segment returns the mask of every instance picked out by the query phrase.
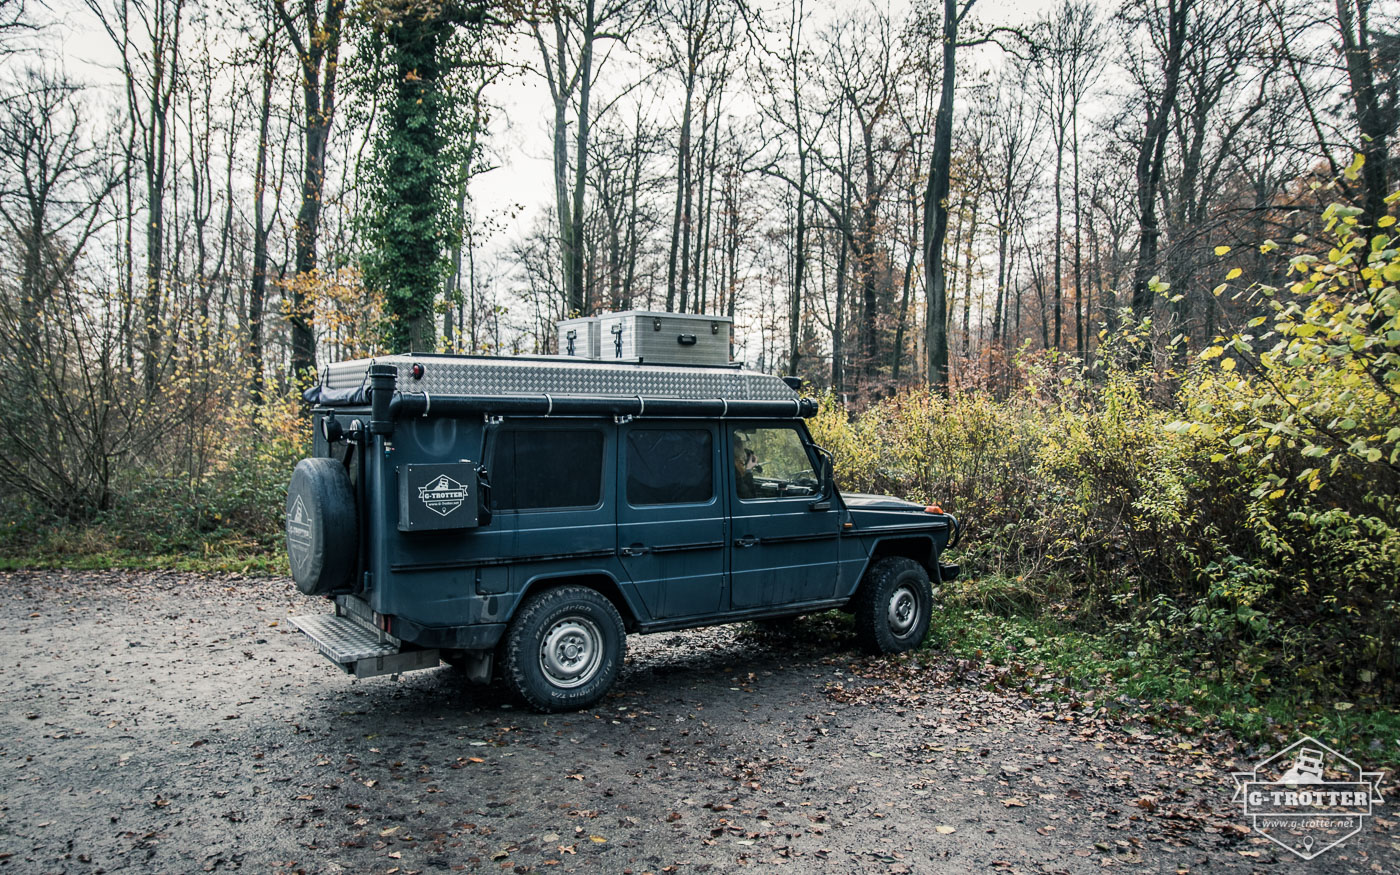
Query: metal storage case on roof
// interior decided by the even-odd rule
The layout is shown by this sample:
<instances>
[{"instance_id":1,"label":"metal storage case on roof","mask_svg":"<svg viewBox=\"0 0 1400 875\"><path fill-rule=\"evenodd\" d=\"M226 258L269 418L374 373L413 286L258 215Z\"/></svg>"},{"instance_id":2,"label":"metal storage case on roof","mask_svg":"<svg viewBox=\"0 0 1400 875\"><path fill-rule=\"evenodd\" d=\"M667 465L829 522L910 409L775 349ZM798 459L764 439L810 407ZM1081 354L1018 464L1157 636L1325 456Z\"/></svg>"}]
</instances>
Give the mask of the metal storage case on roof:
<instances>
[{"instance_id":1,"label":"metal storage case on roof","mask_svg":"<svg viewBox=\"0 0 1400 875\"><path fill-rule=\"evenodd\" d=\"M568 395L771 401L790 401L799 397L780 377L728 366L710 367L655 365L632 362L593 362L561 357L491 357L409 354L341 362L327 366L323 386L328 389L352 389L365 385L370 364L393 365L397 373L397 387L401 392L473 396ZM421 365L421 377L414 378L413 365Z\"/></svg>"},{"instance_id":2,"label":"metal storage case on roof","mask_svg":"<svg viewBox=\"0 0 1400 875\"><path fill-rule=\"evenodd\" d=\"M601 346L600 359L604 361L635 359L656 363L699 364L727 364L730 360L730 340L733 320L727 317L701 314L683 314L640 311L627 311L599 315Z\"/></svg>"},{"instance_id":3,"label":"metal storage case on roof","mask_svg":"<svg viewBox=\"0 0 1400 875\"><path fill-rule=\"evenodd\" d=\"M597 316L562 320L557 323L558 337L558 352L565 356L595 360L600 359L600 322Z\"/></svg>"}]
</instances>

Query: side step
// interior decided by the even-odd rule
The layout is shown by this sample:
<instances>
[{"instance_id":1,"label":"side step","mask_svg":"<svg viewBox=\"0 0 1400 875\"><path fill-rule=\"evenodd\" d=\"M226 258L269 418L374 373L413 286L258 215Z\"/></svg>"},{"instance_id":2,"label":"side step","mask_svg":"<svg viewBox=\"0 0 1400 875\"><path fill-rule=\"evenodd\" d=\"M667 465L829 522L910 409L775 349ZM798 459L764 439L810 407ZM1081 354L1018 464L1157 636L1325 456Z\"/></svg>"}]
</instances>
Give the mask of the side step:
<instances>
[{"instance_id":1,"label":"side step","mask_svg":"<svg viewBox=\"0 0 1400 875\"><path fill-rule=\"evenodd\" d=\"M320 652L344 671L361 678L397 674L418 669L434 668L440 664L439 650L433 649L402 650L398 642L389 640L376 629L349 617L325 614L286 618L289 622L309 637L317 646Z\"/></svg>"}]
</instances>

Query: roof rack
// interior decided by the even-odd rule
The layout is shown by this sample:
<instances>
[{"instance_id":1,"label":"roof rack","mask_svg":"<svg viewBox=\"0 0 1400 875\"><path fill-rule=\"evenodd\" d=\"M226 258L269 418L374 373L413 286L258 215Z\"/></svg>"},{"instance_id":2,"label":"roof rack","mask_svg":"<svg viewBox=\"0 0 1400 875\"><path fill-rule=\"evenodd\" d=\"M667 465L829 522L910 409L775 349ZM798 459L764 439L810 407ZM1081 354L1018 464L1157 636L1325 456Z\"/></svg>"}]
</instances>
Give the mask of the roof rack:
<instances>
[{"instance_id":1,"label":"roof rack","mask_svg":"<svg viewBox=\"0 0 1400 875\"><path fill-rule=\"evenodd\" d=\"M782 378L729 365L657 365L639 361L590 361L560 356L499 357L432 354L407 354L352 360L329 365L324 371L321 386L323 396L349 395L356 389L367 388L371 366L388 366L394 370L398 391L438 396L455 395L481 398L505 396L562 396L747 401L778 401L791 404L798 396Z\"/></svg>"}]
</instances>

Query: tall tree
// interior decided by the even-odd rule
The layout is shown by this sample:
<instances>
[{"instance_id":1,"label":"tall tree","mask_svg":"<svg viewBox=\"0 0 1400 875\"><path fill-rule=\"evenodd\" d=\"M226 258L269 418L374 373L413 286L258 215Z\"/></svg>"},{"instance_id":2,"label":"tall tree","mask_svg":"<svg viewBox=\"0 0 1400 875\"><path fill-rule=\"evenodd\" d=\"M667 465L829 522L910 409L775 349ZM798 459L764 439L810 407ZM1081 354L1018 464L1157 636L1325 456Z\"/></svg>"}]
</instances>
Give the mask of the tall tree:
<instances>
[{"instance_id":1,"label":"tall tree","mask_svg":"<svg viewBox=\"0 0 1400 875\"><path fill-rule=\"evenodd\" d=\"M119 183L105 155L85 134L77 87L61 76L30 68L21 74L16 93L0 97L0 218L18 255L18 340L25 347L17 352L37 354L40 316L61 287L71 283L76 263L99 225L106 199Z\"/></svg>"},{"instance_id":2,"label":"tall tree","mask_svg":"<svg viewBox=\"0 0 1400 875\"><path fill-rule=\"evenodd\" d=\"M650 7L650 0L549 0L539 14L525 18L539 51L540 71L547 83L553 107L552 127L555 206L559 225L566 299L565 312L582 314L585 310L583 241L585 217L585 196L589 174L589 138L593 119L590 108L593 83L608 55L596 59L594 51L609 40L625 40ZM574 129L573 155L571 163L568 130L571 118Z\"/></svg>"},{"instance_id":3,"label":"tall tree","mask_svg":"<svg viewBox=\"0 0 1400 875\"><path fill-rule=\"evenodd\" d=\"M1167 176L1162 186L1168 246L1163 251L1163 272L1170 282L1175 332L1187 333L1193 307L1201 303L1212 307L1216 298L1207 291L1217 282L1211 276L1212 250L1226 223L1237 218L1224 208L1239 196L1227 184L1227 174L1233 163L1255 149L1279 149L1245 139L1250 121L1268 104L1271 80L1280 61L1263 40L1266 19L1257 6L1220 0L1197 0L1201 4L1191 22L1178 97L1173 108Z\"/></svg>"},{"instance_id":4,"label":"tall tree","mask_svg":"<svg viewBox=\"0 0 1400 875\"><path fill-rule=\"evenodd\" d=\"M914 138L891 117L900 109L899 91L907 64L899 52L889 15L878 9L867 15L852 16L833 32L829 67L836 96L846 105L849 119L855 126L849 162L826 162L829 171L849 177L855 215L844 225L860 285L856 360L858 377L872 379L881 364L880 326L882 319L878 290L881 274L888 262L887 230L883 215L885 200Z\"/></svg>"},{"instance_id":5,"label":"tall tree","mask_svg":"<svg viewBox=\"0 0 1400 875\"><path fill-rule=\"evenodd\" d=\"M997 239L996 287L992 328L992 343L1006 344L1011 320L1007 318L1008 286L1012 279L1011 271L1012 241L1016 225L1023 221L1025 204L1038 181L1038 165L1032 161L1032 146L1037 139L1044 118L1038 107L1030 103L1023 83L1026 78L1014 67L1005 70L993 87L994 98L987 111L993 115L988 148L981 153L986 163L982 172L990 178L992 215Z\"/></svg>"},{"instance_id":6,"label":"tall tree","mask_svg":"<svg viewBox=\"0 0 1400 875\"><path fill-rule=\"evenodd\" d=\"M270 28L259 44L259 53L262 66L259 77L258 124L253 183L254 212L253 217L253 247L250 284L245 316L250 380L250 397L256 410L264 400L265 359L264 352L264 312L267 295L267 280L269 256L268 245L273 223L266 213L273 89L278 58L277 43Z\"/></svg>"},{"instance_id":7,"label":"tall tree","mask_svg":"<svg viewBox=\"0 0 1400 875\"><path fill-rule=\"evenodd\" d=\"M325 0L324 6L317 0L301 0L299 9L289 12L286 0L270 0L283 31L297 54L303 98L303 153L302 198L295 225L295 270L298 278L292 283L289 319L291 330L291 371L294 379L305 379L316 371L315 301L311 292L314 274L318 267L317 240L323 204L327 146L335 109L337 75L346 0Z\"/></svg>"},{"instance_id":8,"label":"tall tree","mask_svg":"<svg viewBox=\"0 0 1400 875\"><path fill-rule=\"evenodd\" d=\"M1135 173L1139 234L1131 304L1134 317L1140 320L1148 314L1153 300L1152 279L1156 273L1161 231L1158 216L1158 203L1164 167L1170 120L1176 101L1186 49L1186 40L1194 0L1135 0L1121 14L1128 27L1147 26L1150 30L1148 37L1158 48L1158 66L1148 70L1146 58L1140 67L1146 116L1142 137L1137 146ZM1160 82L1153 78L1159 72Z\"/></svg>"},{"instance_id":9,"label":"tall tree","mask_svg":"<svg viewBox=\"0 0 1400 875\"><path fill-rule=\"evenodd\" d=\"M694 158L693 135L695 93L711 57L731 49L736 11L726 0L663 0L660 6L661 35L663 46L662 63L665 69L679 76L683 100L676 151L676 192L668 257L666 311L675 311L679 292L681 309L686 310L690 273L688 269L693 233Z\"/></svg>"},{"instance_id":10,"label":"tall tree","mask_svg":"<svg viewBox=\"0 0 1400 875\"><path fill-rule=\"evenodd\" d=\"M810 118L809 101L805 87L812 76L811 52L802 34L808 17L804 0L790 0L788 17L782 23L785 41L781 48L761 58L757 65L758 81L752 86L759 94L759 122L761 129L773 124L784 133L773 138L791 150L796 161L793 243L791 248L793 265L787 303L788 353L786 370L789 376L797 376L802 356L801 333L805 291L808 280L808 192L817 132Z\"/></svg>"},{"instance_id":11,"label":"tall tree","mask_svg":"<svg viewBox=\"0 0 1400 875\"><path fill-rule=\"evenodd\" d=\"M1070 149L1073 166L1073 205L1076 221L1074 256L1076 349L1081 358L1084 353L1084 339L1077 223L1079 212L1078 154L1078 118L1080 105L1090 84L1099 74L1100 35L1096 7L1086 0L1061 0L1060 4L1042 20L1042 30L1046 35L1035 81L1046 111L1055 156L1053 184L1054 193L1053 314L1053 345L1062 348L1062 295L1064 287L1064 192L1063 179L1066 149Z\"/></svg>"},{"instance_id":12,"label":"tall tree","mask_svg":"<svg viewBox=\"0 0 1400 875\"><path fill-rule=\"evenodd\" d=\"M1389 138L1395 135L1400 116L1400 33L1378 33L1373 30L1371 0L1335 0L1336 24L1347 74L1349 97L1354 111L1359 141L1356 148L1366 159L1361 172L1364 184L1362 221L1370 225L1386 213L1385 199L1390 193L1390 169Z\"/></svg>"},{"instance_id":13,"label":"tall tree","mask_svg":"<svg viewBox=\"0 0 1400 875\"><path fill-rule=\"evenodd\" d=\"M371 251L365 261L365 284L385 296L384 345L396 352L437 350L434 304L450 266L446 257L460 232L453 195L461 175L456 170L465 158L452 147L471 142L471 128L480 123L481 115L462 106L480 94L471 88L454 87L453 71L482 63L477 53L484 10L420 0L379 0L360 9L368 20L364 48L376 67L371 75L387 108L375 134L370 237Z\"/></svg>"},{"instance_id":14,"label":"tall tree","mask_svg":"<svg viewBox=\"0 0 1400 875\"><path fill-rule=\"evenodd\" d=\"M154 394L163 365L162 322L165 290L165 211L172 135L170 131L173 103L180 76L181 38L185 0L157 0L147 9L128 0L114 0L109 8L100 0L86 1L120 54L128 112L138 146L145 187L145 286L142 296L142 316L144 323L143 372L146 394Z\"/></svg>"}]
</instances>

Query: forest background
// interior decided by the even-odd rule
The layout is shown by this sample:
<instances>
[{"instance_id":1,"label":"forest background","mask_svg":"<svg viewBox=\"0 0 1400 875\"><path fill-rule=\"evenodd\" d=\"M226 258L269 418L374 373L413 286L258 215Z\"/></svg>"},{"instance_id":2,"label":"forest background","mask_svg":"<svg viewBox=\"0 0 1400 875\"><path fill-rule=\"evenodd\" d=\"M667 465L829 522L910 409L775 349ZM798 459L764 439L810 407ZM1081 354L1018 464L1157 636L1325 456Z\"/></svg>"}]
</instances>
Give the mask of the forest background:
<instances>
[{"instance_id":1,"label":"forest background","mask_svg":"<svg viewBox=\"0 0 1400 875\"><path fill-rule=\"evenodd\" d=\"M796 0L504 0L87 0L39 4L0 0L0 491L4 566L141 566L282 573L281 519L287 476L309 441L299 393L329 361L396 350L513 354L554 352L556 319L629 308L731 315L736 357L759 369L800 376L827 400L813 430L835 454L843 486L941 503L967 521L961 581L944 587L931 642L965 667L992 665L992 682L1142 715L1194 733L1219 728L1272 742L1302 728L1379 762L1400 762L1400 260L1395 227L1400 111L1400 7L1361 0L1071 0L983 9L973 0L827 6Z\"/></svg>"}]
</instances>

